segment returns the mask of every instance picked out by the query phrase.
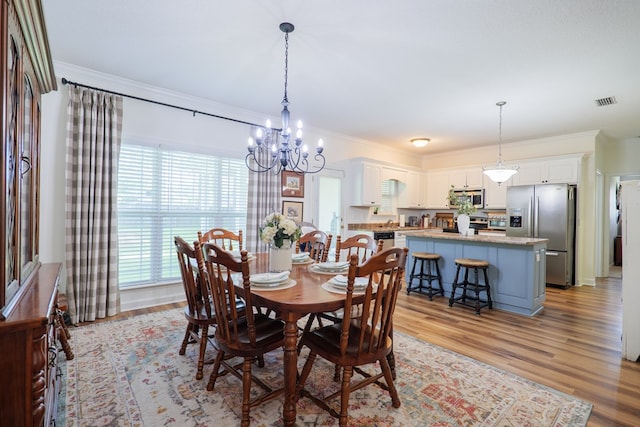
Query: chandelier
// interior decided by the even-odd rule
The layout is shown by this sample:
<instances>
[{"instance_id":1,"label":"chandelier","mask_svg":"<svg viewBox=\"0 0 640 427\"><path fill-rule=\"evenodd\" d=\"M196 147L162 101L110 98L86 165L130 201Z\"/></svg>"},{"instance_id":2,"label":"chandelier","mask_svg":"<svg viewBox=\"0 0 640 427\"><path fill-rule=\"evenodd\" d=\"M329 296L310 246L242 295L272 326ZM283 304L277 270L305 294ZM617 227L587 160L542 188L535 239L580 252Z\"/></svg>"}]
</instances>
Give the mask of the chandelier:
<instances>
[{"instance_id":1,"label":"chandelier","mask_svg":"<svg viewBox=\"0 0 640 427\"><path fill-rule=\"evenodd\" d=\"M267 120L265 127L257 127L254 137L250 137L248 143L248 153L245 159L246 167L253 172L263 172L272 171L275 175L287 169L300 174L311 173L317 173L325 167L325 158L323 154L323 143L320 139L316 148L316 154L310 159L307 145L303 145L302 134L302 122L298 120L295 138L291 138L291 130L289 125L290 115L288 108L289 103L287 90L288 80L288 45L289 33L294 32L294 25L286 22L279 25L280 30L285 33L285 62L284 85L284 96L281 104L283 108L281 112L281 129L272 128L270 120Z\"/></svg>"},{"instance_id":2,"label":"chandelier","mask_svg":"<svg viewBox=\"0 0 640 427\"><path fill-rule=\"evenodd\" d=\"M499 133L499 153L496 165L492 167L483 167L483 173L488 176L491 180L499 185L503 182L507 180L512 176L517 173L519 167L508 167L503 164L501 151L502 135L502 108L506 103L504 100L496 103L500 110Z\"/></svg>"}]
</instances>

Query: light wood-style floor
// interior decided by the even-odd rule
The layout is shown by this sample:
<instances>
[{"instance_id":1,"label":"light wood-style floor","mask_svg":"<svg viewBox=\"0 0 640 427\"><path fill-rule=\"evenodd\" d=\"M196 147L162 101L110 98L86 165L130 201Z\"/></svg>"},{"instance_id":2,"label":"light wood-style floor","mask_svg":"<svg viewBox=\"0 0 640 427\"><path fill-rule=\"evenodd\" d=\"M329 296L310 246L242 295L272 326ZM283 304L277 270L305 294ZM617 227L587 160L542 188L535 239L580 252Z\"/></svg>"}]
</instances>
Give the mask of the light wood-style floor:
<instances>
[{"instance_id":1,"label":"light wood-style floor","mask_svg":"<svg viewBox=\"0 0 640 427\"><path fill-rule=\"evenodd\" d=\"M598 279L596 287L583 286L566 289L548 288L544 311L532 318L495 310L482 309L482 315L475 315L474 310L460 306L449 307L446 299L438 296L431 301L425 296L402 291L395 314L395 329L400 331L585 400L595 404L587 426L640 426L640 363L621 360L621 280L616 278ZM183 305L173 304L119 314L120 318L150 312Z\"/></svg>"}]
</instances>

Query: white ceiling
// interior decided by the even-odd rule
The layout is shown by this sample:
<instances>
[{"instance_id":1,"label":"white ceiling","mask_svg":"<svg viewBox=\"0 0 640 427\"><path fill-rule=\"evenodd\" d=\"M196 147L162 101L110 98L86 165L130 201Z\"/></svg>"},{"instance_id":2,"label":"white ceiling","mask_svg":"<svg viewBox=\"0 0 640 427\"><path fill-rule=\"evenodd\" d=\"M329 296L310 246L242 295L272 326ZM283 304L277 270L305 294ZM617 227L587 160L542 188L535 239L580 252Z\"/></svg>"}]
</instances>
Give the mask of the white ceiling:
<instances>
[{"instance_id":1,"label":"white ceiling","mask_svg":"<svg viewBox=\"0 0 640 427\"><path fill-rule=\"evenodd\" d=\"M600 129L612 139L640 138L640 0L404 0L388 1L356 0L254 0L250 1L162 0L43 0L43 5L53 59L277 117L284 85L284 35L277 26L285 20L296 25L289 42L289 97L292 120L302 119L306 125L421 153L431 153L498 143L498 101L508 101L503 110L503 143ZM409 138L426 135L433 141L423 150L410 147ZM618 104L598 108L594 100L614 96Z\"/></svg>"}]
</instances>

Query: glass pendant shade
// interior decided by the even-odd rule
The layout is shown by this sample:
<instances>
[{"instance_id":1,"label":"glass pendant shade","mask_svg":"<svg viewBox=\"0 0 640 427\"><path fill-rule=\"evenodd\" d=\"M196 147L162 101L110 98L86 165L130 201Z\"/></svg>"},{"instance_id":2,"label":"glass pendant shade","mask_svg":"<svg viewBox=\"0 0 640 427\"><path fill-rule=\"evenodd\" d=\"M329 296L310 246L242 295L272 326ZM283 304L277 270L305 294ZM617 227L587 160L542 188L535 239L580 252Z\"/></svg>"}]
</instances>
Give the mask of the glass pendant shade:
<instances>
[{"instance_id":1,"label":"glass pendant shade","mask_svg":"<svg viewBox=\"0 0 640 427\"><path fill-rule=\"evenodd\" d=\"M500 160L495 167L491 168L483 168L483 173L487 176L494 182L498 184L504 182L510 178L517 173L518 169L517 167L512 168L510 167L506 167Z\"/></svg>"}]
</instances>

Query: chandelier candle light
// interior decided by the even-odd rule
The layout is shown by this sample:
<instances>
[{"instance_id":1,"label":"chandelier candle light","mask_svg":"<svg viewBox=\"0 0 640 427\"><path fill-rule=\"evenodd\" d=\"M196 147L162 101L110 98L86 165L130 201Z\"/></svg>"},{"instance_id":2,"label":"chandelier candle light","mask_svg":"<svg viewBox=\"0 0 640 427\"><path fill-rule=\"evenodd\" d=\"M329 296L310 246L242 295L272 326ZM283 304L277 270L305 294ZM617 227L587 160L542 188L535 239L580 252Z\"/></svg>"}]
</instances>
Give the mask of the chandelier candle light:
<instances>
[{"instance_id":1,"label":"chandelier candle light","mask_svg":"<svg viewBox=\"0 0 640 427\"><path fill-rule=\"evenodd\" d=\"M495 166L491 167L483 167L483 173L489 177L493 181L499 185L503 182L507 180L512 176L517 173L519 167L508 167L503 164L501 152L502 134L502 108L506 103L504 100L496 103L500 110L499 133L499 153L498 160Z\"/></svg>"},{"instance_id":2,"label":"chandelier candle light","mask_svg":"<svg viewBox=\"0 0 640 427\"><path fill-rule=\"evenodd\" d=\"M287 90L288 80L288 45L289 33L294 32L294 24L284 22L279 25L280 30L285 33L285 59L284 96L281 103L283 107L281 114L282 127L280 129L272 128L270 120L267 120L265 128L257 128L255 139L250 137L248 143L248 153L245 160L248 169L254 172L264 172L271 171L276 174L283 170L290 170L301 174L308 173L316 173L323 169L325 164L325 158L323 154L323 143L321 138L316 148L316 153L313 157L313 164L310 170L308 146L303 144L302 135L302 122L298 120L296 135L292 142L291 131L289 126L290 114L288 107L289 103Z\"/></svg>"}]
</instances>

